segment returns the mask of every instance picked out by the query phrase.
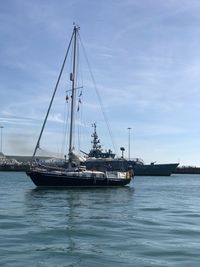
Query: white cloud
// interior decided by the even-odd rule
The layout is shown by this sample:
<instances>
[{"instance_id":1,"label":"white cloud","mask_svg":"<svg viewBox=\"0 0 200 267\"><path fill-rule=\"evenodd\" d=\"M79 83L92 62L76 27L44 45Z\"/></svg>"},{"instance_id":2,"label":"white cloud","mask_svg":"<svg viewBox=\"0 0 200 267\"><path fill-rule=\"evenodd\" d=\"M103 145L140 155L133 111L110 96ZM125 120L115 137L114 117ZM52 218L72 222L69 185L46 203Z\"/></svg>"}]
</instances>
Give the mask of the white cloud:
<instances>
[{"instance_id":1,"label":"white cloud","mask_svg":"<svg viewBox=\"0 0 200 267\"><path fill-rule=\"evenodd\" d=\"M135 145L137 154L149 160L166 161L171 161L184 154L184 161L198 162L198 154L190 147L195 146L193 141L200 128L197 122L200 109L199 101L200 95L199 86L200 80L199 23L200 1L128 1L106 1L100 2L60 1L59 5L53 1L44 2L38 1L15 1L2 3L0 30L1 38L0 69L1 73L0 94L0 122L5 125L5 130L13 141L19 132L28 140L32 148L45 115L59 72L67 43L71 35L73 20L80 22L81 30L80 34L84 36L84 43L106 114L110 121L118 143L123 143L126 138L126 129L129 125L133 128ZM98 101L95 91L91 92L93 86L88 73L85 77L83 100L81 106L89 111L83 119L92 119L83 125L88 125L95 120L102 122L103 116L98 114L100 109L97 105ZM62 114L65 94L59 93L49 120L58 124L63 124L64 118ZM67 90L69 86L68 74L64 74L60 89ZM12 152L12 146L7 142L8 151ZM105 134L105 147L109 144ZM83 66L85 75L87 67ZM31 138L30 128L34 134ZM181 146L181 142L189 144ZM178 143L178 150L174 147ZM21 152L18 145L17 151Z\"/></svg>"}]
</instances>

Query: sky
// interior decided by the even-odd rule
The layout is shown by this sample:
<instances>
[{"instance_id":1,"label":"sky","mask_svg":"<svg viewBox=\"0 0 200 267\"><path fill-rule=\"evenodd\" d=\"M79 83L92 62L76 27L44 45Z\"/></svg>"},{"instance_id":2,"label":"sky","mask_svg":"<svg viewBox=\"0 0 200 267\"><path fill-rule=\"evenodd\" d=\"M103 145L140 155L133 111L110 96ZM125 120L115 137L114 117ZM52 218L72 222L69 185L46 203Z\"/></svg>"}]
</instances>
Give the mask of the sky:
<instances>
[{"instance_id":1,"label":"sky","mask_svg":"<svg viewBox=\"0 0 200 267\"><path fill-rule=\"evenodd\" d=\"M9 0L0 2L0 126L4 127L2 131L2 150L5 155L32 155L64 57L72 32L74 22L80 26L80 34L90 64L97 88L100 93L104 111L112 132L113 141L104 129L102 118L97 112L97 99L92 94L86 93L83 99L84 107L89 109L87 114L88 124L84 121L84 126L87 130L83 146L85 151L89 151L91 144L92 122L97 121L97 130L104 149L112 148L112 141L115 145L115 152L120 155L120 147L125 147L125 155L128 156L129 134L130 132L130 154L132 158L141 158L147 163L151 162L164 163L178 162L182 165L191 165L200 166L200 126L199 122L200 102L200 0L170 0L166 1L158 0L104 0L100 1L84 0L61 0L57 1L49 0ZM51 116L51 120L62 126L63 118L60 105L60 110ZM53 133L58 133L52 128L46 133L52 145L57 143L58 135L53 138ZM86 86L91 88L91 82L86 74ZM64 79L61 86L65 92L68 88ZM84 65L83 73L87 72ZM128 127L132 128L129 133Z\"/></svg>"}]
</instances>

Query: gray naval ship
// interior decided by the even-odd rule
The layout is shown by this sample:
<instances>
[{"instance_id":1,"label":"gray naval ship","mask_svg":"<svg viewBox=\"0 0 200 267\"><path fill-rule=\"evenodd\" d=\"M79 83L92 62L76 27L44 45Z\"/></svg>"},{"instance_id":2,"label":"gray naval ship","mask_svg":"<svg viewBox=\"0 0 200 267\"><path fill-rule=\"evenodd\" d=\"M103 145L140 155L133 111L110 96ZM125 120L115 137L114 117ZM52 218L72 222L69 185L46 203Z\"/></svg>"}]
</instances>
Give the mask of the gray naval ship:
<instances>
[{"instance_id":1,"label":"gray naval ship","mask_svg":"<svg viewBox=\"0 0 200 267\"><path fill-rule=\"evenodd\" d=\"M87 169L94 170L103 171L107 170L120 171L126 171L131 168L134 170L134 175L138 176L170 176L176 169L179 163L159 164L152 163L150 164L145 164L142 160L138 158L129 160L125 159L123 154L125 149L121 147L122 154L121 158L116 158L114 153L110 149L104 152L103 152L97 132L96 127L96 123L92 124L94 131L92 135L91 134L92 139L91 144L92 142L92 148L89 153L82 151L86 155L86 160L84 163Z\"/></svg>"}]
</instances>

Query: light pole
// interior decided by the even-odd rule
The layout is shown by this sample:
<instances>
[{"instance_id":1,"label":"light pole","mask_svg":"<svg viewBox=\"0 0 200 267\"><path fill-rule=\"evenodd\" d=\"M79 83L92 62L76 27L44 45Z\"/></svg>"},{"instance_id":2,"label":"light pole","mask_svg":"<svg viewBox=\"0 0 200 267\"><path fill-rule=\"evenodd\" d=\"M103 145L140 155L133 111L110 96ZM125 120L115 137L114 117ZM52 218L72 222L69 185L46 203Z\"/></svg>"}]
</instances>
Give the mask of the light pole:
<instances>
[{"instance_id":1,"label":"light pole","mask_svg":"<svg viewBox=\"0 0 200 267\"><path fill-rule=\"evenodd\" d=\"M2 126L0 126L1 132L1 154L2 152L2 131L4 127Z\"/></svg>"},{"instance_id":2,"label":"light pole","mask_svg":"<svg viewBox=\"0 0 200 267\"><path fill-rule=\"evenodd\" d=\"M122 155L121 157L123 160L124 156L124 153L125 149L126 148L122 147L119 149L122 151Z\"/></svg>"},{"instance_id":3,"label":"light pole","mask_svg":"<svg viewBox=\"0 0 200 267\"><path fill-rule=\"evenodd\" d=\"M130 130L133 129L129 127L127 128L128 130L128 148L129 160L130 162Z\"/></svg>"}]
</instances>

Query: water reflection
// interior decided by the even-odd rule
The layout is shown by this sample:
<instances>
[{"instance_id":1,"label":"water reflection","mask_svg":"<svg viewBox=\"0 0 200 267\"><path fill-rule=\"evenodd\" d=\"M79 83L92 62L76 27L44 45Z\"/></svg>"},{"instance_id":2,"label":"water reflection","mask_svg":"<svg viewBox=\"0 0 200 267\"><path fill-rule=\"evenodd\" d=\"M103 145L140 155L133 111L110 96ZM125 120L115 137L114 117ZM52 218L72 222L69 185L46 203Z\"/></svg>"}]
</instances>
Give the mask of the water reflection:
<instances>
[{"instance_id":1,"label":"water reflection","mask_svg":"<svg viewBox=\"0 0 200 267\"><path fill-rule=\"evenodd\" d=\"M41 202L46 201L50 202L57 200L61 201L65 199L70 206L77 206L77 199L84 202L91 201L104 201L108 202L129 201L132 196L134 192L134 187L104 188L98 187L100 188L41 188L37 187L39 188L30 189L25 192L25 202L30 208L32 204L35 207L35 202L38 203L39 199Z\"/></svg>"},{"instance_id":2,"label":"water reflection","mask_svg":"<svg viewBox=\"0 0 200 267\"><path fill-rule=\"evenodd\" d=\"M77 264L85 253L87 255L101 253L104 246L104 240L108 239L111 240L110 234L117 229L117 225L122 222L122 224L126 222L125 214L125 210L132 205L134 191L134 187L123 187L119 188L72 188L68 189L60 188L36 188L31 190L27 190L25 194L25 216L29 221L31 230L34 234L31 238L35 244L35 250L48 251L52 253L53 251L64 252L72 258L72 262Z\"/></svg>"},{"instance_id":3,"label":"water reflection","mask_svg":"<svg viewBox=\"0 0 200 267\"><path fill-rule=\"evenodd\" d=\"M55 215L56 216L63 220L65 215L66 224L70 223L72 222L68 220L78 219L81 215L83 217L80 219L87 218L93 218L95 215L99 218L104 217L108 215L110 216L109 212L118 212L118 210L128 206L128 204L133 202L134 188L132 187L123 187L119 188L72 188L68 189L64 188L36 188L31 190L27 190L25 194L25 201L26 213L30 216L36 219L38 216L38 220L50 219L49 217L56 219Z\"/></svg>"}]
</instances>

